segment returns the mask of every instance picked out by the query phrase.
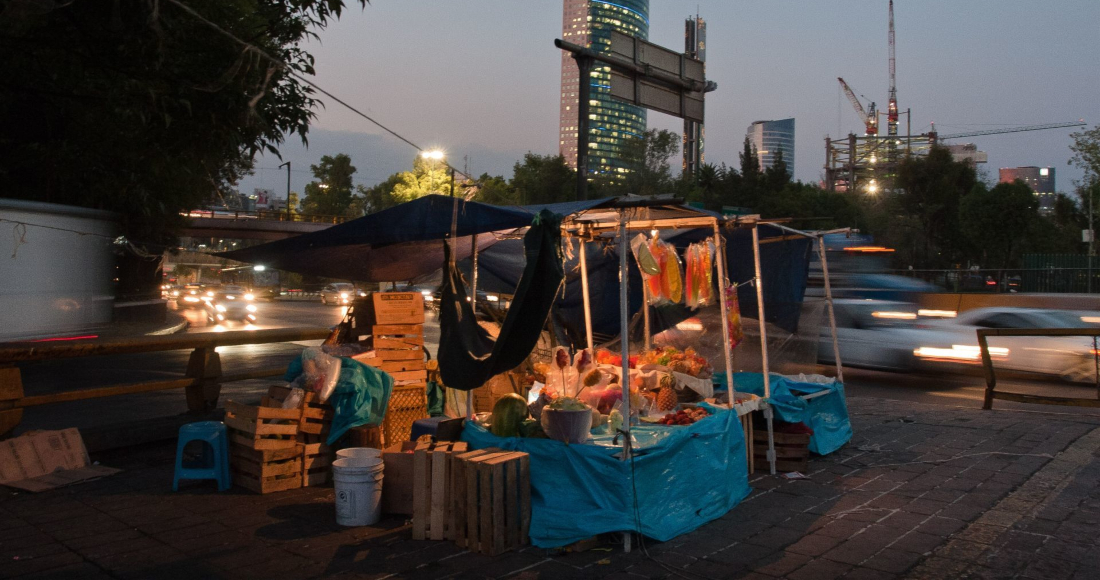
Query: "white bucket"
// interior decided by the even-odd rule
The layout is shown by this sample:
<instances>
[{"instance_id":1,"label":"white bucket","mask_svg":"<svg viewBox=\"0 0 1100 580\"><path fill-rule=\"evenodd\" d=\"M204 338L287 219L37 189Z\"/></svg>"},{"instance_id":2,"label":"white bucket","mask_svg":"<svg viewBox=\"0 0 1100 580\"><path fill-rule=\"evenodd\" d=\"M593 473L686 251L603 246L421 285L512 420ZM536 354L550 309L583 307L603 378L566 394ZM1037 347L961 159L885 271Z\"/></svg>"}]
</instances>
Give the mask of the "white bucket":
<instances>
[{"instance_id":1,"label":"white bucket","mask_svg":"<svg viewBox=\"0 0 1100 580\"><path fill-rule=\"evenodd\" d=\"M371 525L378 522L381 516L381 500L383 472L383 464L381 458L345 458L334 460L332 467L335 492L336 520L338 524L346 526L360 526Z\"/></svg>"},{"instance_id":2,"label":"white bucket","mask_svg":"<svg viewBox=\"0 0 1100 580\"><path fill-rule=\"evenodd\" d=\"M365 447L354 447L338 450L336 454L337 458L381 458L382 452L380 449Z\"/></svg>"}]
</instances>

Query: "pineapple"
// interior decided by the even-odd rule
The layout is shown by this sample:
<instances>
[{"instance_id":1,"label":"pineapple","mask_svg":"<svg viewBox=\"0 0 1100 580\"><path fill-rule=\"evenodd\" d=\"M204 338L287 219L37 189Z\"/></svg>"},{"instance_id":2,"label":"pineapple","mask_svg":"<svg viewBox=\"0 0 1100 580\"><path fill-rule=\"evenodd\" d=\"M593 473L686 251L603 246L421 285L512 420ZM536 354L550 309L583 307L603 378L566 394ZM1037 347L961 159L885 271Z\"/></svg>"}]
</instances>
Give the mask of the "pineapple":
<instances>
[{"instance_id":1,"label":"pineapple","mask_svg":"<svg viewBox=\"0 0 1100 580\"><path fill-rule=\"evenodd\" d=\"M657 392L656 401L657 410L660 411L665 412L673 410L677 406L678 398L674 390L671 386L664 386Z\"/></svg>"}]
</instances>

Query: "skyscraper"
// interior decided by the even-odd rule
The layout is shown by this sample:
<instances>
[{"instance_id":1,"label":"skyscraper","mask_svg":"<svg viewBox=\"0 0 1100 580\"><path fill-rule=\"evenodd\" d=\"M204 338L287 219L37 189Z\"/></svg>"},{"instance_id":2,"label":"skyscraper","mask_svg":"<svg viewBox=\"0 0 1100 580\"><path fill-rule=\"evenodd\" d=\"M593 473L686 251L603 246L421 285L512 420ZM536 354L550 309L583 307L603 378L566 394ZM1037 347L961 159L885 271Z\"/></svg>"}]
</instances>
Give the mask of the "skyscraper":
<instances>
[{"instance_id":1,"label":"skyscraper","mask_svg":"<svg viewBox=\"0 0 1100 580\"><path fill-rule=\"evenodd\" d=\"M755 148L759 157L761 171L773 166L778 152L782 151L782 158L787 167L788 173L793 176L795 164L795 118L766 121L755 121L748 128L746 134Z\"/></svg>"},{"instance_id":2,"label":"skyscraper","mask_svg":"<svg viewBox=\"0 0 1100 580\"><path fill-rule=\"evenodd\" d=\"M627 137L639 137L646 131L646 112L644 108L617 101L610 96L610 68L596 63L587 82L591 84L589 144L589 165L591 175L624 173L627 169L621 158L623 142ZM648 0L616 0L612 2L592 2L588 0L564 0L562 37L565 41L606 53L610 47L610 32L614 30L648 40ZM576 63L568 52L562 51L562 58L559 150L571 167L577 167L577 134L578 128L577 109L580 78Z\"/></svg>"},{"instance_id":3,"label":"skyscraper","mask_svg":"<svg viewBox=\"0 0 1100 580\"><path fill-rule=\"evenodd\" d=\"M1055 183L1056 173L1054 167L1025 166L1013 168L999 168L999 183L1011 183L1018 179L1024 181L1034 192L1039 202L1039 212L1044 215L1048 215L1053 212L1056 195L1056 187Z\"/></svg>"},{"instance_id":4,"label":"skyscraper","mask_svg":"<svg viewBox=\"0 0 1100 580\"><path fill-rule=\"evenodd\" d=\"M693 175L697 169L704 161L704 126L700 123L685 119L682 147L683 159L683 171L689 175ZM696 14L696 17L685 19L685 53L689 56L705 62L706 48L706 22Z\"/></svg>"}]
</instances>

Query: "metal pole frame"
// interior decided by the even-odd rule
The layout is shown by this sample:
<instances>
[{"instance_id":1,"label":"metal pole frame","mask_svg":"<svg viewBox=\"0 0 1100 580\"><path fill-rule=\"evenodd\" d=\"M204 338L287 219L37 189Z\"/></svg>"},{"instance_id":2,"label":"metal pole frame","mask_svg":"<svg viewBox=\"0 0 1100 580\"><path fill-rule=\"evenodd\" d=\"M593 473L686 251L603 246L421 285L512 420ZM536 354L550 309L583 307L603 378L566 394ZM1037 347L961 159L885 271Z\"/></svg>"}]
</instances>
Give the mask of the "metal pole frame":
<instances>
[{"instance_id":1,"label":"metal pole frame","mask_svg":"<svg viewBox=\"0 0 1100 580\"><path fill-rule=\"evenodd\" d=\"M623 420L622 430L623 444L622 461L631 461L630 396L629 357L629 347L628 334L629 330L628 309L628 263L627 256L629 252L627 237L627 221L625 213L620 209L619 239L620 269L620 342L622 360L621 365L621 381L623 395L621 400ZM630 532L624 532L623 542L624 552L630 553L632 537Z\"/></svg>"},{"instance_id":2,"label":"metal pole frame","mask_svg":"<svg viewBox=\"0 0 1100 580\"><path fill-rule=\"evenodd\" d=\"M287 222L292 221L290 200L291 188L291 161L288 161L278 166L281 168L284 164L287 169L287 199L286 203L287 207Z\"/></svg>"},{"instance_id":3,"label":"metal pole frame","mask_svg":"<svg viewBox=\"0 0 1100 580\"><path fill-rule=\"evenodd\" d=\"M582 289L583 311L584 311L587 348L594 351L594 343L591 318L590 299L586 253L586 240L581 236L579 246L580 262Z\"/></svg>"},{"instance_id":4,"label":"metal pole frame","mask_svg":"<svg viewBox=\"0 0 1100 580\"><path fill-rule=\"evenodd\" d=\"M732 409L736 392L733 377L731 339L729 325L728 305L726 299L726 293L728 282L725 265L724 239L721 235L718 220L715 220L713 228L714 232L715 256L719 285L719 298L722 329L724 358L726 367L727 389L727 407ZM747 443L748 451L751 456L751 443Z\"/></svg>"},{"instance_id":5,"label":"metal pole frame","mask_svg":"<svg viewBox=\"0 0 1100 580\"><path fill-rule=\"evenodd\" d=\"M578 80L579 86L578 99L577 148L577 165L576 200L587 200L588 158L589 120L589 103L591 96L591 80L590 75L593 63L593 58L574 53L573 57L578 67L579 73Z\"/></svg>"},{"instance_id":6,"label":"metal pole frame","mask_svg":"<svg viewBox=\"0 0 1100 580\"><path fill-rule=\"evenodd\" d=\"M471 304L473 309L475 323L477 318L476 310L477 306L477 290L478 268L478 234L474 233L471 237L472 253L472 275ZM466 419L473 419L473 391L468 389L466 399ZM452 198L453 196L453 169L452 171Z\"/></svg>"},{"instance_id":7,"label":"metal pole frame","mask_svg":"<svg viewBox=\"0 0 1100 580\"><path fill-rule=\"evenodd\" d=\"M844 383L842 362L839 350L834 307L829 276L825 247L823 237L819 236L817 239L818 243L818 253L822 266L827 308L836 367L837 378L840 383Z\"/></svg>"},{"instance_id":8,"label":"metal pole frame","mask_svg":"<svg viewBox=\"0 0 1100 580\"><path fill-rule=\"evenodd\" d=\"M755 275L754 282L757 298L762 364L763 380L765 399L770 398L770 373L768 355L765 316L765 309L763 299L760 253L760 246L758 224L753 224L752 231ZM770 474L776 474L775 463L776 457L774 445L773 416L773 411L768 404L764 409L764 415L767 423L768 443L767 460L769 464Z\"/></svg>"}]
</instances>

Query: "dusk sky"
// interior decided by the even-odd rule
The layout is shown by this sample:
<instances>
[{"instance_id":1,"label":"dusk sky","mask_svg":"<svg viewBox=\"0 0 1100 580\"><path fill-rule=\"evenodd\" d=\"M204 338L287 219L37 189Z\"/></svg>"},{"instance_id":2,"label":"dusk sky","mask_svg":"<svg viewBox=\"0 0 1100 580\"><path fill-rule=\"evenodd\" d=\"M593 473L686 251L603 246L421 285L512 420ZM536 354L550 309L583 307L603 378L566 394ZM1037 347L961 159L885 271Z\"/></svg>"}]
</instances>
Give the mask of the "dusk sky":
<instances>
[{"instance_id":1,"label":"dusk sky","mask_svg":"<svg viewBox=\"0 0 1100 580\"><path fill-rule=\"evenodd\" d=\"M441 147L459 170L467 157L470 173L512 176L512 165L526 153L557 153L560 70L560 53L552 44L562 31L561 0L373 0L364 10L354 6L307 47L317 60L316 83L423 147ZM796 179L817 183L823 174L825 136L842 137L863 127L837 84L838 75L884 110L887 102L887 0L770 0L650 0L650 41L682 51L684 19L698 12L707 22L707 75L719 88L707 96L706 163L736 165L746 129L753 120L796 118ZM912 133L926 132L933 121L941 134L1010 126L1085 120L1092 128L1100 117L1100 44L1096 39L1100 5L1096 0L899 0L895 2L898 101L901 109L912 108ZM308 166L325 154L348 153L357 169L356 183L370 186L411 167L416 151L324 96L326 107L318 112L307 150L294 137L282 149L284 158L293 162L292 188L299 192L309 179ZM1069 192L1082 173L1068 165L1071 128L952 140L974 143L990 157L982 169L995 181L998 168L1031 165L1056 167L1058 190ZM241 181L242 193L262 186L285 194L285 170L275 169L281 161L270 155L258 159L256 174ZM650 111L649 127L682 132L681 120ZM679 156L671 164L679 172Z\"/></svg>"}]
</instances>

